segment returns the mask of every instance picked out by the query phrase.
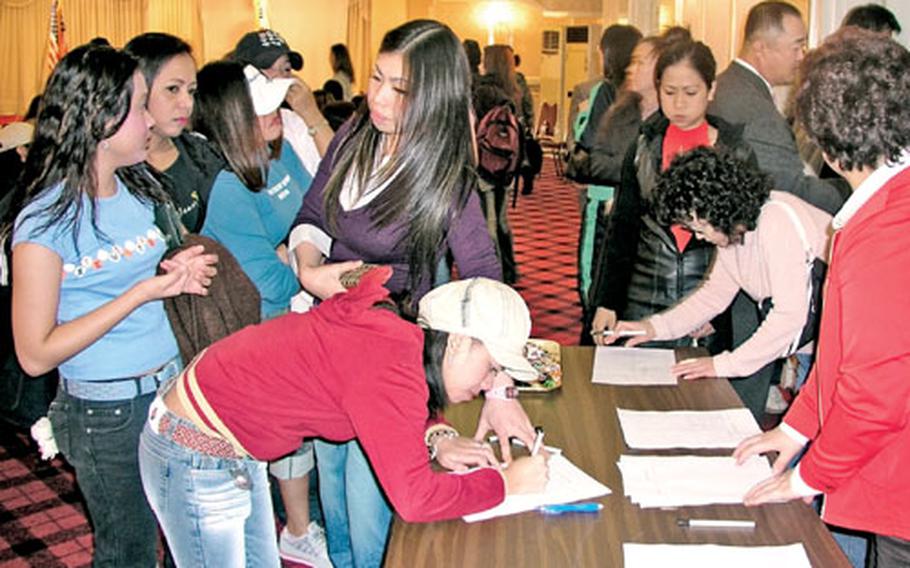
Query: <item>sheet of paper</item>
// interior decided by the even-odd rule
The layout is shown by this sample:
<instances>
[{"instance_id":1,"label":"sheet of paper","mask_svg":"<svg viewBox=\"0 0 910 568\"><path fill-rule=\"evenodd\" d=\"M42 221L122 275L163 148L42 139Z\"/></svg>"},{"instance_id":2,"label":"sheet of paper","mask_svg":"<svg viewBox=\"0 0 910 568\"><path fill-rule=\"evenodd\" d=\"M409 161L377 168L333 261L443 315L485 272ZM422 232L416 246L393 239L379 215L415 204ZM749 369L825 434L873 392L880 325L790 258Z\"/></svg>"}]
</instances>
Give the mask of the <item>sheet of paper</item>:
<instances>
[{"instance_id":1,"label":"sheet of paper","mask_svg":"<svg viewBox=\"0 0 910 568\"><path fill-rule=\"evenodd\" d=\"M676 385L678 381L670 374L670 369L675 362L675 355L673 349L651 349L641 348L607 347L600 346L596 348L593 369L593 382L599 384L622 385L628 386L637 385Z\"/></svg>"},{"instance_id":2,"label":"sheet of paper","mask_svg":"<svg viewBox=\"0 0 910 568\"><path fill-rule=\"evenodd\" d=\"M745 568L767 568L771 566L781 566L789 568L811 568L810 562L802 543L779 546L729 546L708 544L701 545L643 544L623 543L624 568L653 568L659 566L672 566L676 568L705 568L715 566Z\"/></svg>"},{"instance_id":3,"label":"sheet of paper","mask_svg":"<svg viewBox=\"0 0 910 568\"><path fill-rule=\"evenodd\" d=\"M464 520L470 523L533 510L543 505L569 503L582 500L597 498L611 493L610 489L587 474L562 455L551 455L548 462L549 466L549 478L544 493L510 495L500 504L488 510L464 516Z\"/></svg>"},{"instance_id":4,"label":"sheet of paper","mask_svg":"<svg viewBox=\"0 0 910 568\"><path fill-rule=\"evenodd\" d=\"M622 474L625 495L644 508L741 503L744 496L755 484L770 477L772 473L767 460L760 456L754 456L741 465L737 465L732 457L674 456L635 456L623 455L617 464Z\"/></svg>"},{"instance_id":5,"label":"sheet of paper","mask_svg":"<svg viewBox=\"0 0 910 568\"><path fill-rule=\"evenodd\" d=\"M748 408L713 411L643 411L616 409L625 441L628 447L638 449L688 448L735 448L744 438L761 433L761 429Z\"/></svg>"}]
</instances>

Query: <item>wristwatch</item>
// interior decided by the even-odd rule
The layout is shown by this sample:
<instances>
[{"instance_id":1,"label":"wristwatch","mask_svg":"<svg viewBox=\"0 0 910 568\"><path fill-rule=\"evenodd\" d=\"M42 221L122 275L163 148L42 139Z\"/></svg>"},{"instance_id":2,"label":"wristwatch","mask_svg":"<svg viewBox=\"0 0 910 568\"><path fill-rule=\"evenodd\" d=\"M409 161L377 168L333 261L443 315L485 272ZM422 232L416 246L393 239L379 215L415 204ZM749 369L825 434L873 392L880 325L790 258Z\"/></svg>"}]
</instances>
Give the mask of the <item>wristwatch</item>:
<instances>
[{"instance_id":1,"label":"wristwatch","mask_svg":"<svg viewBox=\"0 0 910 568\"><path fill-rule=\"evenodd\" d=\"M486 399L509 400L517 399L519 396L519 390L516 386L510 385L503 385L483 391Z\"/></svg>"}]
</instances>

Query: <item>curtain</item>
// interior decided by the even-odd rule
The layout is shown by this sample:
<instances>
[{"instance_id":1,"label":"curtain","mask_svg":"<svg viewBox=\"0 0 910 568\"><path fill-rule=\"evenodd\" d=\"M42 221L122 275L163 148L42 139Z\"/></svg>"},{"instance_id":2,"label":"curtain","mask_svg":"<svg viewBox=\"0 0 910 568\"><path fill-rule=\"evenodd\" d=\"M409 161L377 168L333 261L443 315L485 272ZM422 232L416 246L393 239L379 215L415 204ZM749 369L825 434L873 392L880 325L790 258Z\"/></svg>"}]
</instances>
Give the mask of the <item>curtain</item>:
<instances>
[{"instance_id":1,"label":"curtain","mask_svg":"<svg viewBox=\"0 0 910 568\"><path fill-rule=\"evenodd\" d=\"M32 97L43 89L43 85L49 73L46 65L47 41L50 10L50 0L0 0L0 67L3 71L4 80L0 82L0 115L24 115Z\"/></svg>"},{"instance_id":2,"label":"curtain","mask_svg":"<svg viewBox=\"0 0 910 568\"><path fill-rule=\"evenodd\" d=\"M197 64L201 66L204 62L204 33L202 24L200 0L156 0L149 2L148 13L147 31L165 32L181 38L191 45Z\"/></svg>"},{"instance_id":3,"label":"curtain","mask_svg":"<svg viewBox=\"0 0 910 568\"><path fill-rule=\"evenodd\" d=\"M357 79L354 92L366 92L366 78L371 75L372 60L370 27L371 23L371 0L349 0L348 7L347 30L347 46L350 54Z\"/></svg>"},{"instance_id":4,"label":"curtain","mask_svg":"<svg viewBox=\"0 0 910 568\"><path fill-rule=\"evenodd\" d=\"M199 65L203 62L204 41L200 0L62 0L62 6L66 44L71 49L99 36L107 38L114 46L121 47L133 37L146 31L158 31L173 34L186 40L192 47ZM51 0L0 0L0 67L4 72L5 81L0 82L0 115L24 115L31 98L42 91L50 71L46 65L47 41Z\"/></svg>"}]
</instances>

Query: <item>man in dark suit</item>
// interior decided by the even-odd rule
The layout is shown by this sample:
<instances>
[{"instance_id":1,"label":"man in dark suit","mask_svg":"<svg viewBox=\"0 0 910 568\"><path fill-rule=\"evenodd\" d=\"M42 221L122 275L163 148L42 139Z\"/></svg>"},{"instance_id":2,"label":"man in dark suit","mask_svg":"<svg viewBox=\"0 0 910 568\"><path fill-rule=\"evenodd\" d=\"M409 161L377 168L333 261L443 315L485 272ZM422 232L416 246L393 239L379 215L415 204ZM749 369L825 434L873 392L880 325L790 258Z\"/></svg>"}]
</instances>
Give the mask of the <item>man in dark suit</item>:
<instances>
[{"instance_id":1,"label":"man in dark suit","mask_svg":"<svg viewBox=\"0 0 910 568\"><path fill-rule=\"evenodd\" d=\"M707 111L730 122L744 124L744 138L753 148L761 169L773 178L775 189L790 192L833 215L839 210L849 192L849 186L839 187L808 173L799 155L794 134L784 116L778 111L773 98L773 87L792 83L806 51L807 33L799 9L785 2L767 1L754 5L746 18L744 43L739 56L717 77L715 98ZM749 377L730 382L746 407L760 420L764 412L772 380L781 373L781 360L769 364ZM732 306L732 341L734 349L752 336L760 323L757 305L747 296L740 292Z\"/></svg>"},{"instance_id":2,"label":"man in dark suit","mask_svg":"<svg viewBox=\"0 0 910 568\"><path fill-rule=\"evenodd\" d=\"M756 5L749 12L746 23L744 43L740 54L717 79L715 99L709 108L709 113L717 115L732 123L740 123L745 126L744 137L754 150L761 169L773 177L775 188L795 194L804 200L832 214L836 213L845 199L848 190L846 186L842 189L829 182L807 174L799 155L792 130L775 105L772 93L773 87L792 83L805 53L807 37L806 29L798 9L786 2L768 1Z\"/></svg>"}]
</instances>

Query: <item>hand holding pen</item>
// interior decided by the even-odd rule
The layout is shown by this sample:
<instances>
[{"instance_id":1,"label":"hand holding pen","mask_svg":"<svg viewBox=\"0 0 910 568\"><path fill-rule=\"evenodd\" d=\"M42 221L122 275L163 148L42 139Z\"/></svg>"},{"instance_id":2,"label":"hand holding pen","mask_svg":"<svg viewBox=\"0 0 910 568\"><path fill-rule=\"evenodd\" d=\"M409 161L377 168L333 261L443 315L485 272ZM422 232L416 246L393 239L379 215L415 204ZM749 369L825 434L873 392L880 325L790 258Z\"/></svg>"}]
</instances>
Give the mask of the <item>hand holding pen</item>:
<instances>
[{"instance_id":1,"label":"hand holding pen","mask_svg":"<svg viewBox=\"0 0 910 568\"><path fill-rule=\"evenodd\" d=\"M536 493L544 491L548 478L547 451L541 451L543 445L544 431L539 426L531 449L531 456L515 459L502 472L506 482L506 494L527 493Z\"/></svg>"},{"instance_id":2,"label":"hand holding pen","mask_svg":"<svg viewBox=\"0 0 910 568\"><path fill-rule=\"evenodd\" d=\"M621 321L617 322L612 328L592 329L591 333L594 338L595 343L599 345L610 345L622 338L626 339L624 346L631 347L652 340L656 335L653 325L647 320L637 321L638 322Z\"/></svg>"}]
</instances>

